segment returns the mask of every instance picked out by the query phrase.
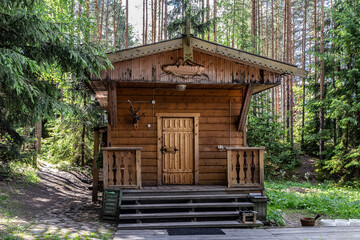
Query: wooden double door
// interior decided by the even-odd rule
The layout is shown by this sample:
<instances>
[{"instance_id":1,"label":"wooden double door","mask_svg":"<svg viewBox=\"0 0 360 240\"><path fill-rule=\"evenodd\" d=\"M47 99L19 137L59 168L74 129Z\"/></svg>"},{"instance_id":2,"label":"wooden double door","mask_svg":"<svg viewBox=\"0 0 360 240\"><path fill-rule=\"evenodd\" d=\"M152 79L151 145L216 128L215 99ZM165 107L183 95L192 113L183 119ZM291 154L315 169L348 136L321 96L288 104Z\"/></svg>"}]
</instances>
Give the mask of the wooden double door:
<instances>
[{"instance_id":1,"label":"wooden double door","mask_svg":"<svg viewBox=\"0 0 360 240\"><path fill-rule=\"evenodd\" d=\"M194 184L194 118L190 117L163 117L161 121L162 129L161 128L162 140L161 152L162 158L162 184Z\"/></svg>"}]
</instances>

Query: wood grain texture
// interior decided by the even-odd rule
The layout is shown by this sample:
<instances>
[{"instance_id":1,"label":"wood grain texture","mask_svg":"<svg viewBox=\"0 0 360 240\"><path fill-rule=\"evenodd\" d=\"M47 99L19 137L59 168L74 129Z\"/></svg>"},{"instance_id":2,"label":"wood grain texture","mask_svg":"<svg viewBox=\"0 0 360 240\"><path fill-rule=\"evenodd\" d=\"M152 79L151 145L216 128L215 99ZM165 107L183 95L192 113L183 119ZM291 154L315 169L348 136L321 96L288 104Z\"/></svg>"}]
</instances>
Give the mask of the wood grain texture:
<instances>
[{"instance_id":1,"label":"wood grain texture","mask_svg":"<svg viewBox=\"0 0 360 240\"><path fill-rule=\"evenodd\" d=\"M191 83L214 84L260 84L264 85L271 84L279 84L279 80L280 72L268 69L260 68L252 64L237 61L236 59L233 59L199 49L193 51L194 63L204 66L207 77L201 76L197 76L190 78L185 78L166 73L162 70L162 66L175 64L179 58L183 56L183 49L169 49L168 51L145 56L135 55L131 58L118 58L119 61L113 64L114 68L101 71L100 77L103 79L120 82L137 82L176 83ZM93 76L92 80L97 80L98 78ZM260 75L260 69L264 73Z\"/></svg>"},{"instance_id":2,"label":"wood grain texture","mask_svg":"<svg viewBox=\"0 0 360 240\"><path fill-rule=\"evenodd\" d=\"M239 147L243 146L243 132L237 132L237 119L242 105L243 93L243 89L187 89L183 92L179 92L174 89L128 88L117 88L117 108L118 118L117 126L109 128L108 137L108 142L113 147L142 147L141 160L142 169L141 172L142 186L162 184L161 174L162 164L161 153L162 139L156 136L161 136L162 121L160 116L187 117L193 117L195 131L194 142L199 146L194 153L194 161L199 163L194 165L194 173L198 172L198 176L193 179L193 184L227 184L226 151L220 152L217 148L218 144L228 147L231 127L231 142L233 147ZM135 109L140 108L139 114L146 114L141 118L137 129L135 129L131 123L130 107L127 101L129 98L132 102ZM155 104L150 103L154 98ZM230 108L229 101L231 101L231 110ZM229 117L231 111L231 117Z\"/></svg>"}]
</instances>

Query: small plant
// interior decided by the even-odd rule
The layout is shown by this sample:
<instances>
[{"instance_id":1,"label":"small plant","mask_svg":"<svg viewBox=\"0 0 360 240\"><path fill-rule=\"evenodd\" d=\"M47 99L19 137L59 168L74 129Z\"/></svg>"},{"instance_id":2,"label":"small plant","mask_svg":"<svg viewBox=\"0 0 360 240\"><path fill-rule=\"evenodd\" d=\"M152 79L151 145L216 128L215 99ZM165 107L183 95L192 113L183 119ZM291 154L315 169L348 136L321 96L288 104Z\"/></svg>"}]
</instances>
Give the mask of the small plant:
<instances>
[{"instance_id":1,"label":"small plant","mask_svg":"<svg viewBox=\"0 0 360 240\"><path fill-rule=\"evenodd\" d=\"M285 226L285 221L283 217L284 213L283 214L282 210L278 209L269 208L267 212L267 220L271 223L277 226Z\"/></svg>"}]
</instances>

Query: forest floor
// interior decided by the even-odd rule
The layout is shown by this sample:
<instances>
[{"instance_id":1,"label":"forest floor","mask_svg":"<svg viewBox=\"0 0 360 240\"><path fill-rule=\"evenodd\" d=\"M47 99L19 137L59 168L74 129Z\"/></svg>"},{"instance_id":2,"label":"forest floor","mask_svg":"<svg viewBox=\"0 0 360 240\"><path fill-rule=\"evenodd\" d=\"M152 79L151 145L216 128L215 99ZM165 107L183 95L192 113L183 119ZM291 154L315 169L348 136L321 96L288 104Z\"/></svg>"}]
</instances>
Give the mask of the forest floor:
<instances>
[{"instance_id":1,"label":"forest floor","mask_svg":"<svg viewBox=\"0 0 360 240\"><path fill-rule=\"evenodd\" d=\"M37 183L27 184L20 182L16 178L10 179L4 179L0 171L0 239L112 239L116 229L116 224L103 223L99 221L101 208L100 204L94 204L91 200L91 192L88 188L91 180L89 176L73 171L62 171L47 163L41 163L38 172L39 179ZM297 171L298 180L285 182L281 181L266 181L267 194L269 198L268 213L280 210L280 215L275 215L275 218L284 219L284 227L300 227L300 218L306 216L313 216L317 213L324 212L323 218L359 218L360 212L353 205L355 200L359 200L359 189L340 188L330 185L313 182L312 176L314 176L313 161L305 156L302 160L302 167ZM336 207L326 208L329 204ZM305 173L308 177L306 182L304 177Z\"/></svg>"},{"instance_id":2,"label":"forest floor","mask_svg":"<svg viewBox=\"0 0 360 240\"><path fill-rule=\"evenodd\" d=\"M89 177L81 173L61 171L49 164L42 163L38 172L40 178L40 182L36 184L25 185L17 182L0 181L0 239L112 239L116 226L115 224L103 223L99 221L101 205L92 203L91 198L91 193L88 189L90 181Z\"/></svg>"}]
</instances>

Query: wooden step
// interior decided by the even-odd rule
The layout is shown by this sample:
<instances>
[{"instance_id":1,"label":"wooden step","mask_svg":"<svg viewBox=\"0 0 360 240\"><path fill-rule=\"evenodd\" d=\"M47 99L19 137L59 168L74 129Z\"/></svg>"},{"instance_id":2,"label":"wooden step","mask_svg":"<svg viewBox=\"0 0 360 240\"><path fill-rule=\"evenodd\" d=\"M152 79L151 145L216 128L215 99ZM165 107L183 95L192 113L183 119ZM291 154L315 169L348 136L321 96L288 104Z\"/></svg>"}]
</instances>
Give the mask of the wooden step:
<instances>
[{"instance_id":1,"label":"wooden step","mask_svg":"<svg viewBox=\"0 0 360 240\"><path fill-rule=\"evenodd\" d=\"M228 208L233 207L231 208L239 207L237 208L248 207L253 207L254 205L253 203L249 202L216 202L214 203L174 203L170 204L166 203L162 204L140 204L126 205L122 205L121 208L122 210L133 209L169 209L194 208Z\"/></svg>"},{"instance_id":2,"label":"wooden step","mask_svg":"<svg viewBox=\"0 0 360 240\"><path fill-rule=\"evenodd\" d=\"M202 195L193 195L189 194L191 195L162 195L164 196L158 195L148 195L142 196L124 195L122 199L122 201L149 201L174 200L181 200L194 199L192 200L199 199L207 199L205 200L214 199L235 199L248 198L248 194L222 194Z\"/></svg>"},{"instance_id":3,"label":"wooden step","mask_svg":"<svg viewBox=\"0 0 360 240\"><path fill-rule=\"evenodd\" d=\"M201 227L207 227L230 228L237 228L256 227L264 225L259 221L255 223L249 223L247 224L241 223L235 220L232 221L208 221L186 222L167 222L151 223L147 223L125 224L119 224L117 229L120 230L124 230L139 229L137 230L146 229L157 229L178 228Z\"/></svg>"},{"instance_id":4,"label":"wooden step","mask_svg":"<svg viewBox=\"0 0 360 240\"><path fill-rule=\"evenodd\" d=\"M169 218L173 219L178 218L190 218L211 217L228 217L239 216L239 211L217 211L215 212L181 212L159 213L149 213L127 214L120 214L120 220L141 219L152 219Z\"/></svg>"}]
</instances>

